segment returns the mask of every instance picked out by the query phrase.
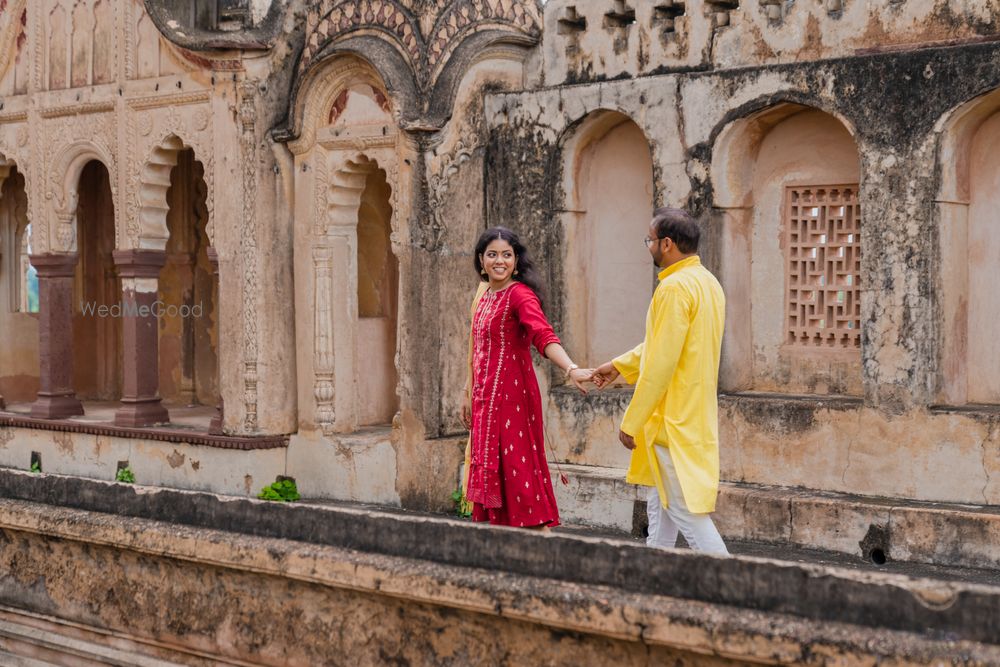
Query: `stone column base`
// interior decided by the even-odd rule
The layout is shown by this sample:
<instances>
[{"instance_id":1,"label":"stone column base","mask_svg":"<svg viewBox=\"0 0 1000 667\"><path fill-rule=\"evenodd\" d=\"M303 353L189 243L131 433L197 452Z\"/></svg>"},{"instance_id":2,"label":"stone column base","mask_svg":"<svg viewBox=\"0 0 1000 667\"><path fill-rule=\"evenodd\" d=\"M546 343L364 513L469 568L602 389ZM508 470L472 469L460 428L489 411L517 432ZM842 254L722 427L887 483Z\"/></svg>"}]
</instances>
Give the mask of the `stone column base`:
<instances>
[{"instance_id":1,"label":"stone column base","mask_svg":"<svg viewBox=\"0 0 1000 667\"><path fill-rule=\"evenodd\" d=\"M170 422L168 410L161 403L159 397L151 399L137 400L122 399L122 404L115 413L114 425L124 427L143 427Z\"/></svg>"},{"instance_id":2,"label":"stone column base","mask_svg":"<svg viewBox=\"0 0 1000 667\"><path fill-rule=\"evenodd\" d=\"M75 393L63 394L44 394L40 392L32 405L30 414L32 418L47 419L63 419L84 414L84 409L80 400L76 398Z\"/></svg>"},{"instance_id":3,"label":"stone column base","mask_svg":"<svg viewBox=\"0 0 1000 667\"><path fill-rule=\"evenodd\" d=\"M220 399L216 407L216 411L211 420L208 433L211 435L224 435L223 426L224 417L223 416L224 405L222 399Z\"/></svg>"}]
</instances>

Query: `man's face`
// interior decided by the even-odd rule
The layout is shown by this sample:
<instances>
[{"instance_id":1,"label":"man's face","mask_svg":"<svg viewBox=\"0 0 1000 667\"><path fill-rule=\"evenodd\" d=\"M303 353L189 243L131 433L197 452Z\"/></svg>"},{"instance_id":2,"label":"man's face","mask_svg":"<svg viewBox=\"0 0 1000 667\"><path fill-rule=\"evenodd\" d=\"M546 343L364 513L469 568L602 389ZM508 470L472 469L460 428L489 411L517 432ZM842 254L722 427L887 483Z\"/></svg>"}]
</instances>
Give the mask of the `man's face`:
<instances>
[{"instance_id":1,"label":"man's face","mask_svg":"<svg viewBox=\"0 0 1000 667\"><path fill-rule=\"evenodd\" d=\"M654 265L659 268L663 266L663 256L666 249L666 245L670 243L669 239L658 239L656 225L651 222L647 234L647 247L653 259Z\"/></svg>"}]
</instances>

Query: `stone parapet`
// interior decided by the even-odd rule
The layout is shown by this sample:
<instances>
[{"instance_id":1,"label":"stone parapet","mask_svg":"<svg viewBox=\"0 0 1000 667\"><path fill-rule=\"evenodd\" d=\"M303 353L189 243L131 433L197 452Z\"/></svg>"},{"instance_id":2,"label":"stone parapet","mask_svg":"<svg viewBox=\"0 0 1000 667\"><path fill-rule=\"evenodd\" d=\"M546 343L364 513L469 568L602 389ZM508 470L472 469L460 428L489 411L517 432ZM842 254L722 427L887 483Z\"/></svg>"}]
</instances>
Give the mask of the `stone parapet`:
<instances>
[{"instance_id":1,"label":"stone parapet","mask_svg":"<svg viewBox=\"0 0 1000 667\"><path fill-rule=\"evenodd\" d=\"M720 558L680 551L651 549L631 543L557 534L544 535L452 521L353 509L279 504L0 471L0 523L7 538L0 547L5 583L0 604L127 636L137 645L182 647L221 659L288 665L328 663L376 664L398 659L414 664L517 662L585 665L642 660L714 665L773 663L834 664L891 660L897 665L931 664L961 654L967 665L986 665L1000 660L1000 635L994 621L1000 610L1000 589L742 557ZM41 593L35 584L41 577L47 583Z\"/></svg>"}]
</instances>

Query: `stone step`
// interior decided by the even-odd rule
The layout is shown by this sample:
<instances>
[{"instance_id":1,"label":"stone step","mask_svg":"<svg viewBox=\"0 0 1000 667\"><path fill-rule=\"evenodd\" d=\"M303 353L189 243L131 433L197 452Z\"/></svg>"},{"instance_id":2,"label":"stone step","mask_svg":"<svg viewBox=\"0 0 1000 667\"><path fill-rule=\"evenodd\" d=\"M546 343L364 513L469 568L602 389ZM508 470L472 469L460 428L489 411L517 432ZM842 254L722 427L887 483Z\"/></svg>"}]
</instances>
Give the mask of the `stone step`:
<instances>
[{"instance_id":1,"label":"stone step","mask_svg":"<svg viewBox=\"0 0 1000 667\"><path fill-rule=\"evenodd\" d=\"M4 665L4 667L51 667L56 663L46 662L17 655L0 650L0 665Z\"/></svg>"},{"instance_id":2,"label":"stone step","mask_svg":"<svg viewBox=\"0 0 1000 667\"><path fill-rule=\"evenodd\" d=\"M900 499L868 497L821 491L724 482L721 486L715 521L725 539L814 549L858 556L877 564L888 560L965 568L1000 568L1000 507L921 502ZM560 468L569 480L569 485L555 484L562 520L599 529L641 535L645 529L645 490L626 483L624 469L561 464Z\"/></svg>"},{"instance_id":3,"label":"stone step","mask_svg":"<svg viewBox=\"0 0 1000 667\"><path fill-rule=\"evenodd\" d=\"M83 626L3 606L0 610L0 664L4 667L98 667L105 666L128 667L173 667L181 665L236 664L206 660L187 652L176 654L178 660L166 660L151 654L175 654L169 649L90 629Z\"/></svg>"}]
</instances>

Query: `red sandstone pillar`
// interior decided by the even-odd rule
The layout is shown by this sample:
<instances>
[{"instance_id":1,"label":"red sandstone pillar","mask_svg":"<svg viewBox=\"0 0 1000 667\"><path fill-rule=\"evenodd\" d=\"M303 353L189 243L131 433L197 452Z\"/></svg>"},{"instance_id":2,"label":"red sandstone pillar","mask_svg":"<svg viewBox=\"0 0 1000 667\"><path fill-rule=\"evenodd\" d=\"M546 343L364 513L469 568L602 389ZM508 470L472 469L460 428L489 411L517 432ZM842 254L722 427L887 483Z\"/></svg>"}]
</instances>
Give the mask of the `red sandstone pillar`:
<instances>
[{"instance_id":1,"label":"red sandstone pillar","mask_svg":"<svg viewBox=\"0 0 1000 667\"><path fill-rule=\"evenodd\" d=\"M219 401L216 407L216 411L211 420L209 428L209 433L215 435L220 435L224 434L223 427L224 402L222 398L222 389L221 374L219 371L221 357L220 350L216 350L218 386L220 396ZM216 327L219 328L218 315L221 311L221 305L219 299L220 294L219 275L219 260L217 250L211 246L207 248L207 254L212 268L212 272L214 280L214 304L216 311ZM216 335L216 340L221 340L220 336Z\"/></svg>"},{"instance_id":2,"label":"red sandstone pillar","mask_svg":"<svg viewBox=\"0 0 1000 667\"><path fill-rule=\"evenodd\" d=\"M158 299L158 275L166 260L166 252L159 250L130 249L113 251L113 257L122 283L123 393L120 406L115 415L115 424L119 426L141 427L169 421L169 415L158 394L158 322L155 303Z\"/></svg>"},{"instance_id":3,"label":"red sandstone pillar","mask_svg":"<svg viewBox=\"0 0 1000 667\"><path fill-rule=\"evenodd\" d=\"M39 284L39 391L31 410L31 416L44 419L58 419L84 414L83 406L76 397L73 385L73 364L72 303L75 268L77 261L76 254L54 253L41 255L30 255L30 262L36 268Z\"/></svg>"}]
</instances>

